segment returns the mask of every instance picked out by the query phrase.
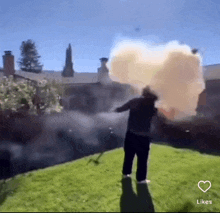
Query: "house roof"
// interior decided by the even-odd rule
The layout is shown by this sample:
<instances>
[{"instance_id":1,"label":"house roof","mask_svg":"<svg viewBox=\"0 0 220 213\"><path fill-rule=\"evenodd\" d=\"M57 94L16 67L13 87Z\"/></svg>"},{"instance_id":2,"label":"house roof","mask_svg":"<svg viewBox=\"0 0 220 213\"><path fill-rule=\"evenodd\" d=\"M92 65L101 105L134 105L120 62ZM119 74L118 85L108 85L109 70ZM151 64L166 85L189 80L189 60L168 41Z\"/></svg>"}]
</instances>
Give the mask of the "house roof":
<instances>
[{"instance_id":1,"label":"house roof","mask_svg":"<svg viewBox=\"0 0 220 213\"><path fill-rule=\"evenodd\" d=\"M21 71L16 71L16 73L14 74L18 75L34 80L43 80L44 78L48 78L64 82L65 83L94 83L98 82L98 74L96 73L74 73L74 76L72 77L62 77L61 72L41 73L38 74L34 73L29 73Z\"/></svg>"},{"instance_id":2,"label":"house roof","mask_svg":"<svg viewBox=\"0 0 220 213\"><path fill-rule=\"evenodd\" d=\"M15 74L34 80L43 80L44 78L48 78L53 79L64 82L65 83L74 83L78 84L85 83L94 83L98 82L98 73L80 73L74 72L74 76L69 78L62 77L61 74L63 72L56 72L51 70L49 71L50 72L46 71L41 74L29 73L20 71L16 71ZM215 65L211 65L203 66L203 75L205 79L205 80L220 79L220 64L213 64ZM117 78L111 77L113 81L117 81ZM3 72L3 68L0 68L0 72Z\"/></svg>"},{"instance_id":3,"label":"house roof","mask_svg":"<svg viewBox=\"0 0 220 213\"><path fill-rule=\"evenodd\" d=\"M204 66L203 69L203 74L204 78L208 80L215 79L220 79L220 64L214 64L216 65L212 65Z\"/></svg>"}]
</instances>

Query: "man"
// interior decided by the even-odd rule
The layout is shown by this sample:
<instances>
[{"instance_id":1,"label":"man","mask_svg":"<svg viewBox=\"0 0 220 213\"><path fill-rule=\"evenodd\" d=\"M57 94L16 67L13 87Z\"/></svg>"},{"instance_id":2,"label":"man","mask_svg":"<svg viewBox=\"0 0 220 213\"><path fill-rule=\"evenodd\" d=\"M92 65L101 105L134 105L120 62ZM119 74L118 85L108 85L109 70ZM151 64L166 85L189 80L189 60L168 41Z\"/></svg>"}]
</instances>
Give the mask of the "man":
<instances>
[{"instance_id":1,"label":"man","mask_svg":"<svg viewBox=\"0 0 220 213\"><path fill-rule=\"evenodd\" d=\"M146 180L147 172L147 163L149 151L149 148L151 140L149 133L152 117L157 114L157 110L154 106L155 102L158 98L150 89L149 87L144 88L142 93L142 97L132 99L122 106L116 109L115 112L122 112L128 110L130 110L129 116L128 123L127 131L124 144L124 148L125 154L123 168L122 172L124 177L130 177L132 172L132 168L133 160L136 153L138 159L137 163L137 167L136 178L138 183L147 183L151 181Z\"/></svg>"}]
</instances>

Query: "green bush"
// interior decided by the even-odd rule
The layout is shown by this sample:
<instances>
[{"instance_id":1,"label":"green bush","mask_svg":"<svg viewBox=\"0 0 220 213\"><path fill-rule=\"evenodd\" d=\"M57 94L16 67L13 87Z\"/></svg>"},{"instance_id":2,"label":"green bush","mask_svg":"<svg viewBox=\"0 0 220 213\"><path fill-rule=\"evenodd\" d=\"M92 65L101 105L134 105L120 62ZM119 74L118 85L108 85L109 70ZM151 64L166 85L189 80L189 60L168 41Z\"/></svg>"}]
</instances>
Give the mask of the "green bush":
<instances>
[{"instance_id":1,"label":"green bush","mask_svg":"<svg viewBox=\"0 0 220 213\"><path fill-rule=\"evenodd\" d=\"M8 109L16 112L22 110L27 111L31 114L48 113L52 113L61 112L63 108L60 104L59 100L63 93L62 86L54 81L50 81L45 79L34 84L33 82L27 80L19 81L14 80L13 75L8 77L4 77L0 83L0 109L4 111ZM38 102L34 101L34 97L38 96Z\"/></svg>"}]
</instances>

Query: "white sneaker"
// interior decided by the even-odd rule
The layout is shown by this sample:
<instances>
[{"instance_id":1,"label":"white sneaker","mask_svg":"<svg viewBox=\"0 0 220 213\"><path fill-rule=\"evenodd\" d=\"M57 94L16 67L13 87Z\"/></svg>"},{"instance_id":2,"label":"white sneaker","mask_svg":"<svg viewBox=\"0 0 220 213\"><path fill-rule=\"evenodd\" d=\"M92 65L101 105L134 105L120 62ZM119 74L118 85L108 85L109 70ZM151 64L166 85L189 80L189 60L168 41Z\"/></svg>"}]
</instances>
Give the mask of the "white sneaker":
<instances>
[{"instance_id":1,"label":"white sneaker","mask_svg":"<svg viewBox=\"0 0 220 213\"><path fill-rule=\"evenodd\" d=\"M131 176L131 174L126 174L128 175L122 175L123 178L130 178Z\"/></svg>"},{"instance_id":2,"label":"white sneaker","mask_svg":"<svg viewBox=\"0 0 220 213\"><path fill-rule=\"evenodd\" d=\"M150 183L150 180L146 180L148 179L141 181L137 181L138 184L143 184Z\"/></svg>"}]
</instances>

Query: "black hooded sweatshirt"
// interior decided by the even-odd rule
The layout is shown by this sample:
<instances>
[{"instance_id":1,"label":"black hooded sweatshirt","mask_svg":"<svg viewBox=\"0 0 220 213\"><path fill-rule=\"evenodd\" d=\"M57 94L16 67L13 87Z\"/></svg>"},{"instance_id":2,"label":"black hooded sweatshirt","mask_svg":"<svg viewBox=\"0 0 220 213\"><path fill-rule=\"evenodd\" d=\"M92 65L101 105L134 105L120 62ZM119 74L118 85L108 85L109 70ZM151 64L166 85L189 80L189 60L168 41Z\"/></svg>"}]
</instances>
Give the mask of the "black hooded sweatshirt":
<instances>
[{"instance_id":1,"label":"black hooded sweatshirt","mask_svg":"<svg viewBox=\"0 0 220 213\"><path fill-rule=\"evenodd\" d=\"M154 101L153 101L150 99L146 98L143 96L139 97L141 98L135 98L129 101L122 106L116 109L116 112L121 112L125 111L130 110L127 130L132 132L138 135L147 136L149 135L149 133L152 117L157 114L157 108L154 107Z\"/></svg>"}]
</instances>

